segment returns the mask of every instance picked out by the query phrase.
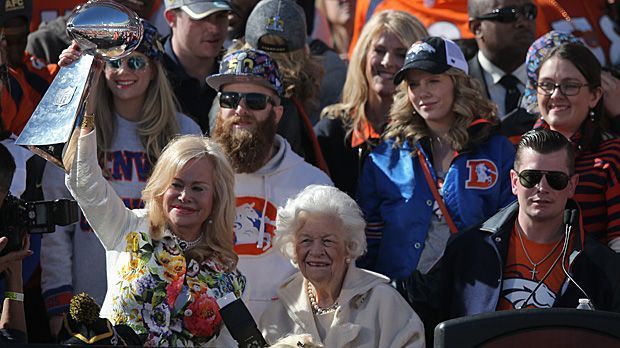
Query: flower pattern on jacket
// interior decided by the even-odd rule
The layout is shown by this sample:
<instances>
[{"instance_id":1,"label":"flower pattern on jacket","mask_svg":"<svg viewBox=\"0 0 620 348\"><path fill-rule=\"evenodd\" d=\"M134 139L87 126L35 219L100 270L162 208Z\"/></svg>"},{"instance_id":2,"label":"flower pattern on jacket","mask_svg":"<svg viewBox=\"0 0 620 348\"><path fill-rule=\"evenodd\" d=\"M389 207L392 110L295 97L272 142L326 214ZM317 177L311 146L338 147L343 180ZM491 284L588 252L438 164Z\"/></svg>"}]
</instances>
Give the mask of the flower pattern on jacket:
<instances>
[{"instance_id":1,"label":"flower pattern on jacket","mask_svg":"<svg viewBox=\"0 0 620 348\"><path fill-rule=\"evenodd\" d=\"M120 280L116 285L120 288L119 295L112 299L112 321L118 324L124 323L133 328L137 333L146 335L145 346L192 346L204 344L219 334L222 323L217 300L232 291L239 298L245 287L245 277L238 272L226 272L223 261L216 256L199 263L192 259L188 263L176 241L168 235L161 240L152 240L148 233L140 232L131 232L126 237L127 246L126 251L129 255L129 261L119 269Z\"/></svg>"}]
</instances>

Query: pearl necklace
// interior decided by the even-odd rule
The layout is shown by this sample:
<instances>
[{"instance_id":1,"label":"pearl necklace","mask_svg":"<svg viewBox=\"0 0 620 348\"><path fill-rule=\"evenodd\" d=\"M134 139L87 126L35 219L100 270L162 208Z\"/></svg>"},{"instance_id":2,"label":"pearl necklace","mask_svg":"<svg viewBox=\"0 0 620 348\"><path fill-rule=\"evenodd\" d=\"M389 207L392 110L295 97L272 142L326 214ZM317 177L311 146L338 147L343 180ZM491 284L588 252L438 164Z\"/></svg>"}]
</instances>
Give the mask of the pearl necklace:
<instances>
[{"instance_id":1,"label":"pearl necklace","mask_svg":"<svg viewBox=\"0 0 620 348\"><path fill-rule=\"evenodd\" d=\"M329 313L336 311L339 307L339 305L337 301L333 304L327 307L323 308L319 307L318 303L317 302L315 294L312 288L311 282L307 282L307 293L314 315L321 315Z\"/></svg>"},{"instance_id":2,"label":"pearl necklace","mask_svg":"<svg viewBox=\"0 0 620 348\"><path fill-rule=\"evenodd\" d=\"M183 239L178 236L174 235L175 240L176 239L179 246L183 251L189 250L197 245L202 241L203 236L202 232L198 238L193 241L187 241Z\"/></svg>"}]
</instances>

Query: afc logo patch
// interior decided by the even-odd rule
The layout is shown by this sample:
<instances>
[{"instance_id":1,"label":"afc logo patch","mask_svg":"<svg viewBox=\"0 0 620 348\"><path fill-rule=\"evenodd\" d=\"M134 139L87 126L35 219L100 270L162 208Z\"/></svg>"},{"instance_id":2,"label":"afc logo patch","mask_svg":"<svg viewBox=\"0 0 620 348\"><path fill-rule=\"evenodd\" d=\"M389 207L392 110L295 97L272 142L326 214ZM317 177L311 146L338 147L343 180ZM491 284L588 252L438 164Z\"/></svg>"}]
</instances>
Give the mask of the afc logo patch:
<instances>
[{"instance_id":1,"label":"afc logo patch","mask_svg":"<svg viewBox=\"0 0 620 348\"><path fill-rule=\"evenodd\" d=\"M498 177L498 169L494 162L486 159L475 159L466 161L466 165L469 175L464 187L467 189L490 189L496 184Z\"/></svg>"}]
</instances>

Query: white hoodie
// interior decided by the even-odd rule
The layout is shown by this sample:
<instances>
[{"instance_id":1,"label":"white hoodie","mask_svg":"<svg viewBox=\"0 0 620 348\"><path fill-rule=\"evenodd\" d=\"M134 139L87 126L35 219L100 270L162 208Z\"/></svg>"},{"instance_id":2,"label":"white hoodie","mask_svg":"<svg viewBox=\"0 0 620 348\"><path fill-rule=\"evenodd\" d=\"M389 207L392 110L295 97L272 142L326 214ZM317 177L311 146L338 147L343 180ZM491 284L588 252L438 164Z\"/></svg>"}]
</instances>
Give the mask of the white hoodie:
<instances>
[{"instance_id":1,"label":"white hoodie","mask_svg":"<svg viewBox=\"0 0 620 348\"><path fill-rule=\"evenodd\" d=\"M239 256L238 268L247 279L245 295L247 306L257 322L261 315L277 297L277 287L286 279L297 271L291 262L274 249L272 243L275 232L277 209L285 205L287 200L294 197L307 186L313 184L334 185L328 176L319 169L309 164L292 150L288 142L278 134L274 142L278 148L276 153L264 166L254 173L235 174L235 190L237 206L235 221L235 250Z\"/></svg>"}]
</instances>

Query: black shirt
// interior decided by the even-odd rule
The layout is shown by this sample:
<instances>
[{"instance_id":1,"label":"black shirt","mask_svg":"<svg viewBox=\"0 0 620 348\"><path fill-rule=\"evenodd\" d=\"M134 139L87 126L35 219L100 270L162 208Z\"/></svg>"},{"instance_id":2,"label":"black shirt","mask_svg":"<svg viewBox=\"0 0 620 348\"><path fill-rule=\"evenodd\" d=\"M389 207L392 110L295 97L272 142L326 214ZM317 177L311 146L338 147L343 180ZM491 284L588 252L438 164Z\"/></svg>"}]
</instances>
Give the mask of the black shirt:
<instances>
[{"instance_id":1,"label":"black shirt","mask_svg":"<svg viewBox=\"0 0 620 348\"><path fill-rule=\"evenodd\" d=\"M188 75L173 51L171 41L171 35L164 39L164 51L163 64L175 95L180 105L181 111L194 119L198 124L205 135L209 135L209 111L214 100L218 92L202 81L202 86L200 81ZM216 59L210 74L218 73L221 56Z\"/></svg>"}]
</instances>

